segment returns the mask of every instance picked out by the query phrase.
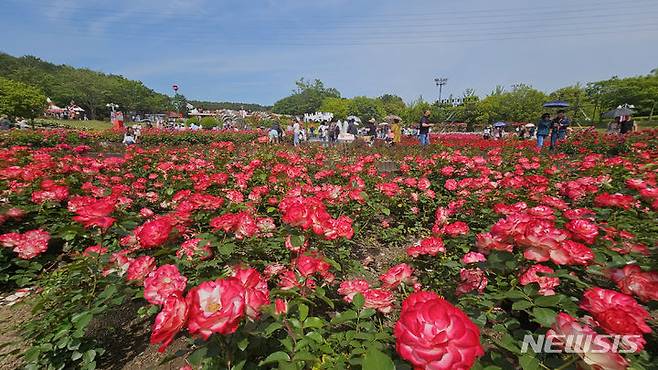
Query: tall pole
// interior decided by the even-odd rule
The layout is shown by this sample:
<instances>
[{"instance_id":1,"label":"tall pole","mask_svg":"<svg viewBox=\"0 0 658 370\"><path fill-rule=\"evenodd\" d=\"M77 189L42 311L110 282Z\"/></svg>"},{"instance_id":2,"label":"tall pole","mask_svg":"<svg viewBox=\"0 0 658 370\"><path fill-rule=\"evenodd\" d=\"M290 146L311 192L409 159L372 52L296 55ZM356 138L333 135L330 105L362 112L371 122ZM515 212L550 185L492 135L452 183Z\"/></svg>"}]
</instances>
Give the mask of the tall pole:
<instances>
[{"instance_id":1,"label":"tall pole","mask_svg":"<svg viewBox=\"0 0 658 370\"><path fill-rule=\"evenodd\" d=\"M650 114L649 120L650 122L653 121L654 110L656 106L656 105L658 102L656 101L654 101L653 104Z\"/></svg>"},{"instance_id":2,"label":"tall pole","mask_svg":"<svg viewBox=\"0 0 658 370\"><path fill-rule=\"evenodd\" d=\"M437 87L438 87L439 93L438 97L438 101L437 101L439 105L441 104L442 92L442 87L447 84L448 79L446 78L435 78L434 80Z\"/></svg>"}]
</instances>

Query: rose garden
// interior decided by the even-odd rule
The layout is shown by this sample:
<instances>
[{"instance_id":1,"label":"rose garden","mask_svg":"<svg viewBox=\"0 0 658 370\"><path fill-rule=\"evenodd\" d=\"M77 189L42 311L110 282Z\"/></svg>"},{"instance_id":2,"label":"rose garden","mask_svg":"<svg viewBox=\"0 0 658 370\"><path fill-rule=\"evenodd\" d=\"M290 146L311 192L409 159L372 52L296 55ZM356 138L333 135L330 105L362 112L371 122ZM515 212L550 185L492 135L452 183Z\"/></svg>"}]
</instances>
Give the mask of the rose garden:
<instances>
[{"instance_id":1,"label":"rose garden","mask_svg":"<svg viewBox=\"0 0 658 370\"><path fill-rule=\"evenodd\" d=\"M358 143L327 148L317 145L271 144L258 132L170 132L145 130L141 144L123 149L104 144L119 140L119 132L45 131L15 131L0 135L0 295L22 293L18 303L1 308L5 327L16 334L2 340L2 360L9 368L48 369L92 368L119 369L128 363L126 352L156 351L143 368L230 369L278 368L283 369L658 369L658 260L656 256L658 196L658 130L645 130L622 137L586 132L572 136L555 150L538 152L530 141L485 141L476 136L459 134L436 136L432 146L405 145L367 147ZM526 336L553 335L552 351L522 351ZM587 339L589 344L569 340L574 337Z\"/></svg>"}]
</instances>

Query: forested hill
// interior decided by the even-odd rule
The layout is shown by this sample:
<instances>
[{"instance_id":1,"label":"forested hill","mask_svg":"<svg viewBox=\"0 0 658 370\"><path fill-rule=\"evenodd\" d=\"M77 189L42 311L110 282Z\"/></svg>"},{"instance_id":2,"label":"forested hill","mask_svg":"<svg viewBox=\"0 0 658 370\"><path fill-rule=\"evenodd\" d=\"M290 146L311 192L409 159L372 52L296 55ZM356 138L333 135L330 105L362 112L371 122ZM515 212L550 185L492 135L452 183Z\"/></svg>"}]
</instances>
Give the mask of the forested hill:
<instances>
[{"instance_id":1,"label":"forested hill","mask_svg":"<svg viewBox=\"0 0 658 370\"><path fill-rule=\"evenodd\" d=\"M141 82L127 79L122 76L107 74L87 69L49 63L33 56L16 57L0 52L0 76L25 83L39 88L59 106L65 106L72 100L86 110L91 118L97 118L108 115L108 110L105 105L110 102L117 103L124 111L155 112L165 110L169 104L169 98L150 89Z\"/></svg>"},{"instance_id":2,"label":"forested hill","mask_svg":"<svg viewBox=\"0 0 658 370\"><path fill-rule=\"evenodd\" d=\"M264 106L259 104L247 103L225 102L216 102L202 101L190 100L190 104L191 104L197 108L202 108L206 110L215 110L222 109L239 110L243 109L249 111L269 111L273 108L270 106Z\"/></svg>"},{"instance_id":3,"label":"forested hill","mask_svg":"<svg viewBox=\"0 0 658 370\"><path fill-rule=\"evenodd\" d=\"M12 80L19 81L37 87L58 106L65 106L72 100L81 107L85 109L90 119L107 117L109 113L106 104L111 102L119 105L124 112L136 112L147 113L162 112L171 109L171 98L146 87L141 81L131 80L119 75L107 74L84 68L76 68L66 65L58 65L50 63L33 56L16 57L0 52L0 76ZM191 102L206 109L216 109L215 104L222 108L256 110L263 110L267 108L255 104L233 103Z\"/></svg>"}]
</instances>

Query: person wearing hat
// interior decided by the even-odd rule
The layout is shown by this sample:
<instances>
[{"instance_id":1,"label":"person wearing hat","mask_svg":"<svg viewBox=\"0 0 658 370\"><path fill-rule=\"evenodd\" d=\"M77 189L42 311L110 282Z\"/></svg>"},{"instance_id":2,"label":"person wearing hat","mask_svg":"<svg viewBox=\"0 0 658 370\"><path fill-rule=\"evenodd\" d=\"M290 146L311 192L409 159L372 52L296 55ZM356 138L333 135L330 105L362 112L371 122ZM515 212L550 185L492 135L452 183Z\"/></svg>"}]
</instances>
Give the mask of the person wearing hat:
<instances>
[{"instance_id":1,"label":"person wearing hat","mask_svg":"<svg viewBox=\"0 0 658 370\"><path fill-rule=\"evenodd\" d=\"M372 137L374 139L376 136L376 120L373 118L372 118L368 121L367 130L367 135Z\"/></svg>"}]
</instances>

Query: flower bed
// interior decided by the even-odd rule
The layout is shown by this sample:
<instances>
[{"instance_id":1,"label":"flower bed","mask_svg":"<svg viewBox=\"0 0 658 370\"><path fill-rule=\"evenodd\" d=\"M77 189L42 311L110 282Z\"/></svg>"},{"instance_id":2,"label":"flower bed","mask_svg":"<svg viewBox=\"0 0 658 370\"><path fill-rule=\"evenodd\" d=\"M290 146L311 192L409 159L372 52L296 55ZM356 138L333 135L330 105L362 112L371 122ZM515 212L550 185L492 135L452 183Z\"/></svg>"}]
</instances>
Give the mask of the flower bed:
<instances>
[{"instance_id":1,"label":"flower bed","mask_svg":"<svg viewBox=\"0 0 658 370\"><path fill-rule=\"evenodd\" d=\"M533 369L582 367L596 369L649 369L658 367L656 320L658 278L656 253L658 196L656 131L644 131L617 141L593 134L564 143L557 152L535 152L530 142L485 140L469 135L438 136L431 147L410 146L368 148L357 145L332 148L268 145L254 133L145 133L142 146L131 147L119 155L102 155L98 141L118 141L118 134L57 131L2 134L0 156L0 283L5 293L29 286L33 317L20 328L27 344L23 362L33 368L103 368L112 354L97 330L127 303L138 307L135 319L151 322L150 343L192 368L373 369ZM534 347L542 334L554 335L548 352Z\"/></svg>"}]
</instances>

